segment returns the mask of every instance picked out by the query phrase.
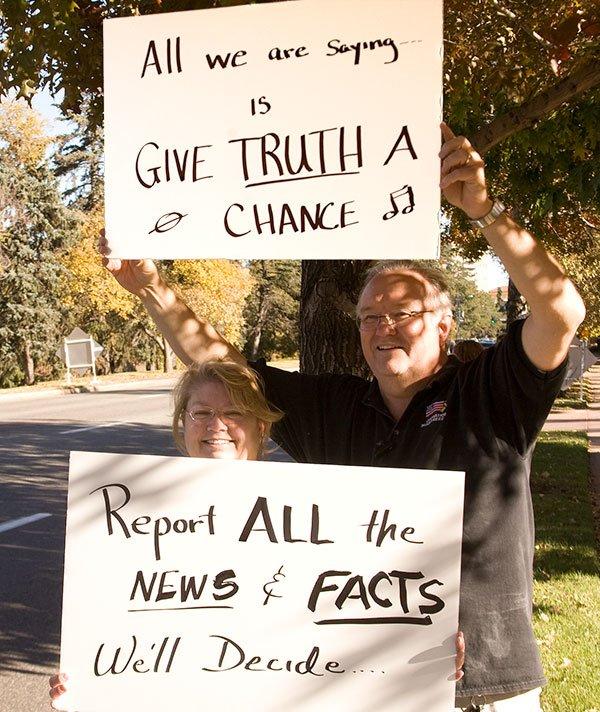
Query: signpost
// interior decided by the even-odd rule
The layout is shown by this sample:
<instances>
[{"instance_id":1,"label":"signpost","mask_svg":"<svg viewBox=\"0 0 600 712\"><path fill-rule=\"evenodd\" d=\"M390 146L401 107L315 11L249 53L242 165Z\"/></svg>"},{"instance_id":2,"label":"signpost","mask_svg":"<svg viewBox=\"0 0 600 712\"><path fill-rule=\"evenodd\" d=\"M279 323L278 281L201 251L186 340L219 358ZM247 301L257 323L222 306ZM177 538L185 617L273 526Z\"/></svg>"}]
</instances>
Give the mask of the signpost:
<instances>
[{"instance_id":1,"label":"signpost","mask_svg":"<svg viewBox=\"0 0 600 712\"><path fill-rule=\"evenodd\" d=\"M55 353L62 359L66 366L67 370L67 383L71 385L72 379L71 371L79 375L83 375L88 369L92 369L92 384L97 382L95 363L95 359L102 353L103 347L81 329L76 327L69 335L63 339L63 343Z\"/></svg>"},{"instance_id":2,"label":"signpost","mask_svg":"<svg viewBox=\"0 0 600 712\"><path fill-rule=\"evenodd\" d=\"M99 712L219 709L223 711L274 712L288 709L294 712L388 710L447 712L454 707L454 651L457 628L462 519L463 473L122 455L75 452L71 454L66 543L61 669L69 674L69 694L60 700L65 708Z\"/></svg>"}]
</instances>

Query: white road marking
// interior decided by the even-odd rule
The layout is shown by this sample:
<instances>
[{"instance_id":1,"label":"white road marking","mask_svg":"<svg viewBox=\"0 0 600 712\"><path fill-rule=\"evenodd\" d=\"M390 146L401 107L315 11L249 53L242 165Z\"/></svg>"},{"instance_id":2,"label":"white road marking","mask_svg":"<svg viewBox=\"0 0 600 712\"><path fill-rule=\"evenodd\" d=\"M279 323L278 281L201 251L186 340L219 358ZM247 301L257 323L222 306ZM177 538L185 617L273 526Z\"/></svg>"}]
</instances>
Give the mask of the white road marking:
<instances>
[{"instance_id":1,"label":"white road marking","mask_svg":"<svg viewBox=\"0 0 600 712\"><path fill-rule=\"evenodd\" d=\"M102 428L129 424L129 421L114 421L116 422L104 423L92 426L81 427L70 429L64 431L60 431L59 434L67 434L92 430Z\"/></svg>"},{"instance_id":2,"label":"white road marking","mask_svg":"<svg viewBox=\"0 0 600 712\"><path fill-rule=\"evenodd\" d=\"M155 394L151 394L138 396L141 398L150 398L163 397L167 394L162 393L159 393Z\"/></svg>"},{"instance_id":3,"label":"white road marking","mask_svg":"<svg viewBox=\"0 0 600 712\"><path fill-rule=\"evenodd\" d=\"M50 513L38 513L33 515L22 517L14 520L10 520L6 522L0 523L0 533L16 528L20 527L33 522L52 516Z\"/></svg>"}]
</instances>

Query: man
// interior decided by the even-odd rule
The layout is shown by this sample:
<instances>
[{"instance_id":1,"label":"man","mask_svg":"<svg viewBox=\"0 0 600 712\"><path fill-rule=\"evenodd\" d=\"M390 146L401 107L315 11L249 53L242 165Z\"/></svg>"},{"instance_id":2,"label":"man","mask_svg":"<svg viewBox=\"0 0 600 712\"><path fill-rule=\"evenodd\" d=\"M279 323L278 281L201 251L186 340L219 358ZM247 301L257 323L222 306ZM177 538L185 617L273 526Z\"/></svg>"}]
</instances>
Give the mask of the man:
<instances>
[{"instance_id":1,"label":"man","mask_svg":"<svg viewBox=\"0 0 600 712\"><path fill-rule=\"evenodd\" d=\"M561 384L568 347L585 313L583 302L559 265L527 231L517 225L499 203L488 198L482 160L465 137L455 137L448 127L442 124L441 187L448 202L462 209L484 234L530 307L529 317L511 326L504 340L467 365L447 356L445 345L452 327L451 303L441 274L401 263L378 264L368 276L358 302L357 313L363 352L376 380L369 382L353 376L292 374L267 367L263 361L253 365L265 381L268 399L286 414L273 431L273 438L298 461L466 471L460 622L467 644L465 676L457 688L457 706L489 704L488 710L539 710L539 689L545 682L531 628L533 535L533 520L528 480L532 447ZM160 278L151 261L129 262L106 259L105 263L121 284L138 296L184 362L222 357L244 362L243 356L205 321L195 316Z\"/></svg>"}]
</instances>

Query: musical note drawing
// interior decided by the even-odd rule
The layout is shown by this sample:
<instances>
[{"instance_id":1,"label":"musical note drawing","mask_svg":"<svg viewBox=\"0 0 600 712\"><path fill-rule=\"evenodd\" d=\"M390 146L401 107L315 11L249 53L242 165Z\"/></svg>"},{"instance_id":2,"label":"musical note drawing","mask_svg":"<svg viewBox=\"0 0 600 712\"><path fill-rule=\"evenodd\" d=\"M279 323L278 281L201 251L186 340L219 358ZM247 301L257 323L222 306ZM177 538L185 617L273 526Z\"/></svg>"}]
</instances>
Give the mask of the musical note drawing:
<instances>
[{"instance_id":1,"label":"musical note drawing","mask_svg":"<svg viewBox=\"0 0 600 712\"><path fill-rule=\"evenodd\" d=\"M271 592L274 585L278 583L280 579L285 578L285 574L283 572L283 564L273 576L273 579L265 584L263 587L263 590L266 595L263 605L267 605L270 597L274 597L281 598L282 596ZM272 589L267 590L268 585Z\"/></svg>"},{"instance_id":2,"label":"musical note drawing","mask_svg":"<svg viewBox=\"0 0 600 712\"><path fill-rule=\"evenodd\" d=\"M182 214L178 212L170 212L158 218L153 229L147 234L158 233L164 233L176 227L187 214Z\"/></svg>"},{"instance_id":3,"label":"musical note drawing","mask_svg":"<svg viewBox=\"0 0 600 712\"><path fill-rule=\"evenodd\" d=\"M397 204L396 199L406 195L408 198L408 204L402 208L401 212L405 215L411 213L414 209L415 204L412 186L406 185L400 189L390 193L390 199L392 206L392 210L387 212L383 216L383 220L388 220L396 216L400 211L400 209Z\"/></svg>"}]
</instances>

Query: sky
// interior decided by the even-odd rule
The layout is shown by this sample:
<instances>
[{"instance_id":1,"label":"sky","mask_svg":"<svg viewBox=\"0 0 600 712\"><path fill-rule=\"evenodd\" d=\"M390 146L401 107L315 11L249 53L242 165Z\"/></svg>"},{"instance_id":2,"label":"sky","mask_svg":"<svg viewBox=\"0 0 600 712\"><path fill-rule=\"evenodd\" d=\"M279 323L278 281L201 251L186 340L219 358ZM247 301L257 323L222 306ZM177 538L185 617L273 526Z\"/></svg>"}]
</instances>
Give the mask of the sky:
<instances>
[{"instance_id":1,"label":"sky","mask_svg":"<svg viewBox=\"0 0 600 712\"><path fill-rule=\"evenodd\" d=\"M498 259L491 254L487 254L474 264L477 287L484 291L489 291L508 284L508 276ZM66 125L60 121L60 112L54 105L55 101L46 89L36 94L33 100L33 107L45 117L47 131L51 136L66 131Z\"/></svg>"}]
</instances>

